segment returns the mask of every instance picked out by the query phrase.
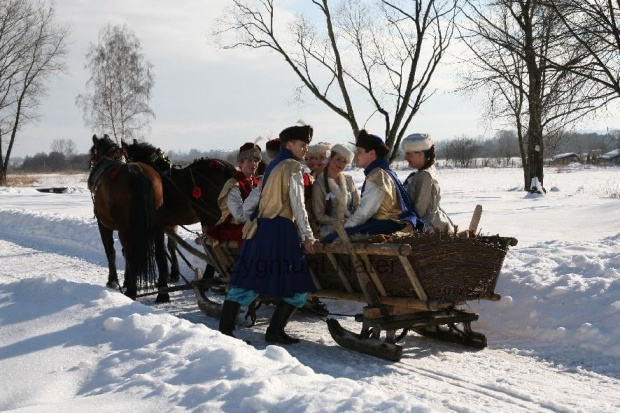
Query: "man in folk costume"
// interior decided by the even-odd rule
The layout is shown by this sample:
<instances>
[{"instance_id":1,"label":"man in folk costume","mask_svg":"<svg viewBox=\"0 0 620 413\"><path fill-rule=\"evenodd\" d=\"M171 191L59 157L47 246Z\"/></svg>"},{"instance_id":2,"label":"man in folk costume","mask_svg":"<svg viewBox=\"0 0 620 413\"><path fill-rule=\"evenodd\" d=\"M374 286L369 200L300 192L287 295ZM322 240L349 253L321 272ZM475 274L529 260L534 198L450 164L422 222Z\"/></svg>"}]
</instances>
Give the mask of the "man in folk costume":
<instances>
[{"instance_id":1,"label":"man in folk costume","mask_svg":"<svg viewBox=\"0 0 620 413\"><path fill-rule=\"evenodd\" d=\"M269 161L271 161L277 157L280 151L281 147L281 142L279 138L269 140L266 144L266 151L269 158Z\"/></svg>"},{"instance_id":2,"label":"man in folk costume","mask_svg":"<svg viewBox=\"0 0 620 413\"><path fill-rule=\"evenodd\" d=\"M215 225L207 229L206 233L212 238L218 241L231 240L237 241L239 250L241 248L242 240L242 229L244 224L247 219L243 212L243 203L253 189L257 187L259 182L256 176L257 167L262 158L260 147L254 143L248 142L241 146L238 153L237 158L239 169L231 179L226 182L218 197L218 202L221 212L221 218Z\"/></svg>"},{"instance_id":3,"label":"man in folk costume","mask_svg":"<svg viewBox=\"0 0 620 413\"><path fill-rule=\"evenodd\" d=\"M424 231L424 225L411 206L406 192L397 176L389 167L388 162L384 159L390 151L381 138L362 129L358 134L356 142L356 156L358 166L364 168L366 178L362 187L360 204L356 211L346 222L344 226L347 234L390 234L404 229L410 224L413 230ZM337 234L331 233L322 241L328 243L337 238Z\"/></svg>"},{"instance_id":4,"label":"man in folk costume","mask_svg":"<svg viewBox=\"0 0 620 413\"><path fill-rule=\"evenodd\" d=\"M308 293L317 291L309 272L303 249L310 253L314 253L314 237L309 224L304 204L302 166L300 162L304 157L312 137L313 130L310 125L288 127L280 133L282 147L280 153L269 165L263 178L261 196L257 211L244 228L244 243L232 274L231 281L232 288L227 295L222 312L219 329L224 334L232 336L238 311L241 305L248 306L260 295L283 298L273 314L264 339L269 343L292 344L300 341L285 333L284 329L295 310L305 304Z\"/></svg>"}]
</instances>

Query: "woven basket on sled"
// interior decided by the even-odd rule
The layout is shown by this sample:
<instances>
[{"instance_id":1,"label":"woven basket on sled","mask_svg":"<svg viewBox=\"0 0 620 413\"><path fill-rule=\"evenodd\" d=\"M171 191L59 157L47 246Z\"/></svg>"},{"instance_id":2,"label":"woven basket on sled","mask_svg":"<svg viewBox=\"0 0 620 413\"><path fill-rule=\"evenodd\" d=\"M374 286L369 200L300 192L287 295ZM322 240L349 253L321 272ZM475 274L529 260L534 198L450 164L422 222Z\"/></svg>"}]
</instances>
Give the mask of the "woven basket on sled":
<instances>
[{"instance_id":1,"label":"woven basket on sled","mask_svg":"<svg viewBox=\"0 0 620 413\"><path fill-rule=\"evenodd\" d=\"M481 299L492 296L506 254L508 243L508 238L482 236L462 237L444 233L412 234L368 237L364 239L351 239L355 243L366 242L400 244L405 243L411 245L412 251L408 259L429 300L446 304ZM416 293L397 256L368 255L370 262L384 286L388 296L418 298ZM310 266L322 289L331 290L346 291L345 287L338 276L336 269L325 254L307 255ZM345 254L334 254L338 265L356 292L361 292L350 257Z\"/></svg>"}]
</instances>

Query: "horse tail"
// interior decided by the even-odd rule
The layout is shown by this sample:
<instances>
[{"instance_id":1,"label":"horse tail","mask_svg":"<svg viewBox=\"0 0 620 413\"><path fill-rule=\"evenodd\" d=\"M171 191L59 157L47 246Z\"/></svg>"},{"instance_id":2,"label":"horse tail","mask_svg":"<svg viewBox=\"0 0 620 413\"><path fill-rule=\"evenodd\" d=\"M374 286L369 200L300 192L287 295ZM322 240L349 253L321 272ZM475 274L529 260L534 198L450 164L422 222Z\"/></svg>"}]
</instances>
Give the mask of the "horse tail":
<instances>
[{"instance_id":1,"label":"horse tail","mask_svg":"<svg viewBox=\"0 0 620 413\"><path fill-rule=\"evenodd\" d=\"M155 205L153 185L147 174L136 164L128 163L128 169L130 176L131 200L129 229L128 233L129 247L124 255L128 266L134 274L138 289L152 290L156 283L155 239L156 229Z\"/></svg>"}]
</instances>

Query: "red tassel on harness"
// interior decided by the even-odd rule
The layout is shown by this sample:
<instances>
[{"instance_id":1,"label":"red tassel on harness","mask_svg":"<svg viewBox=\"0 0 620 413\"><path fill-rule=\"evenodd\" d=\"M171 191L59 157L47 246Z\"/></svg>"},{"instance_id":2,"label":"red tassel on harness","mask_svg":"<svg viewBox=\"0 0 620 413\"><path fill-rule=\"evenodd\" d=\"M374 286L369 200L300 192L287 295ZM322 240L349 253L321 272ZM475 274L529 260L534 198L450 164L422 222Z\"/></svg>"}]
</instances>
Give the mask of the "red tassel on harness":
<instances>
[{"instance_id":1,"label":"red tassel on harness","mask_svg":"<svg viewBox=\"0 0 620 413\"><path fill-rule=\"evenodd\" d=\"M202 195L201 187L195 186L192 192L192 196L196 199L200 199Z\"/></svg>"},{"instance_id":2,"label":"red tassel on harness","mask_svg":"<svg viewBox=\"0 0 620 413\"><path fill-rule=\"evenodd\" d=\"M110 172L109 176L111 180L115 180L116 179L118 175L118 171L117 170L113 170L115 171Z\"/></svg>"}]
</instances>

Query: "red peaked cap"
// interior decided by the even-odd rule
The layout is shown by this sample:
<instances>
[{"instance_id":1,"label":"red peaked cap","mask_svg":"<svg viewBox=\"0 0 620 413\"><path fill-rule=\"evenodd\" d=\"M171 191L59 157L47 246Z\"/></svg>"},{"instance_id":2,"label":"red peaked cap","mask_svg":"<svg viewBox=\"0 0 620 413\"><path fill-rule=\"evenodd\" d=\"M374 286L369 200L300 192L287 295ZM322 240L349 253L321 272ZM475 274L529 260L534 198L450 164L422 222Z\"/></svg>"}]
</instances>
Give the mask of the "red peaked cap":
<instances>
[{"instance_id":1,"label":"red peaked cap","mask_svg":"<svg viewBox=\"0 0 620 413\"><path fill-rule=\"evenodd\" d=\"M375 150L378 158L383 158L390 152L389 148L380 137L370 134L365 130L361 130L358 134L355 144L356 147L360 147L366 150L366 151Z\"/></svg>"},{"instance_id":2,"label":"red peaked cap","mask_svg":"<svg viewBox=\"0 0 620 413\"><path fill-rule=\"evenodd\" d=\"M266 149L272 151L276 151L276 152L280 151L281 145L281 140L278 138L270 140L266 143Z\"/></svg>"},{"instance_id":3,"label":"red peaked cap","mask_svg":"<svg viewBox=\"0 0 620 413\"><path fill-rule=\"evenodd\" d=\"M309 144L311 142L313 134L313 128L309 125L300 126L296 125L287 128L280 132L279 137L282 143L294 140L300 140Z\"/></svg>"}]
</instances>

